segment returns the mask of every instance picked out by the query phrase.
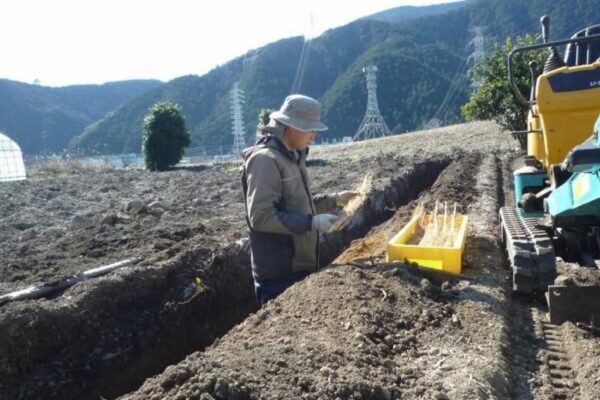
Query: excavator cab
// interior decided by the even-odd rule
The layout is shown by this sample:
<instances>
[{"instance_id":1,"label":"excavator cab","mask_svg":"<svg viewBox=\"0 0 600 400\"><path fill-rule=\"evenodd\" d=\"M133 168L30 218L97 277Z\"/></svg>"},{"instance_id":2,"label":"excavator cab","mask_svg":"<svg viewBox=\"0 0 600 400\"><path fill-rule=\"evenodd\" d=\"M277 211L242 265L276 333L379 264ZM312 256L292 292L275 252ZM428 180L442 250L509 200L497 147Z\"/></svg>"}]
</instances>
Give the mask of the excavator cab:
<instances>
[{"instance_id":1,"label":"excavator cab","mask_svg":"<svg viewBox=\"0 0 600 400\"><path fill-rule=\"evenodd\" d=\"M502 234L511 265L514 291L528 293L553 292L553 284L556 277L556 257L596 269L595 259L600 257L600 25L591 26L576 33L569 39L549 42L549 18L545 16L541 18L543 43L515 49L508 56L509 83L518 101L529 109L526 131L516 133L527 135L527 155L522 166L513 172L516 208L501 208ZM531 91L527 100L515 83L513 63L516 55L545 48L549 50L549 56L543 67L543 72L538 73L536 64L530 63L531 77ZM600 287L588 287L586 293L594 295L595 313L600 314ZM579 307L585 317L593 311L585 307ZM559 50L566 47L562 58Z\"/></svg>"},{"instance_id":2,"label":"excavator cab","mask_svg":"<svg viewBox=\"0 0 600 400\"><path fill-rule=\"evenodd\" d=\"M593 42L584 43L574 42L567 45L564 59L566 66L576 66L590 64L595 60L600 59L600 41L591 41ZM600 24L598 24L581 30L573 35L570 39L579 39L595 35L600 34Z\"/></svg>"},{"instance_id":3,"label":"excavator cab","mask_svg":"<svg viewBox=\"0 0 600 400\"><path fill-rule=\"evenodd\" d=\"M515 198L520 216L528 217L542 217L544 213L544 200L550 193L552 188L557 187L569 177L570 173L560 166L571 151L590 137L594 124L600 113L600 24L590 27L576 33L571 39L548 43L549 25L549 17L542 17L543 44L519 48L512 51L508 58L509 81L518 101L530 109L527 123L528 131L519 133L527 135L527 156L523 167L514 172L515 182ZM537 74L536 65L530 65L532 77L531 93L527 101L516 85L513 73L513 59L518 54L541 49L550 48L550 54L541 74ZM566 45L566 49L564 59L560 57L557 47Z\"/></svg>"}]
</instances>

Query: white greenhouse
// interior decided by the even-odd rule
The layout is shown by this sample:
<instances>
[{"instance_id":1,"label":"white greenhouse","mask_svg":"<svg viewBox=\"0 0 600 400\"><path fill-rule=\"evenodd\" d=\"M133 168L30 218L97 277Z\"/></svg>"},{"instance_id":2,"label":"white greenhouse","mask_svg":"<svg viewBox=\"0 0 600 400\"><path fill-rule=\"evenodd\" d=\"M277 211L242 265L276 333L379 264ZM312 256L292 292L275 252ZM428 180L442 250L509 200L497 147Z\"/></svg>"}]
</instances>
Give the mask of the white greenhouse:
<instances>
[{"instance_id":1,"label":"white greenhouse","mask_svg":"<svg viewBox=\"0 0 600 400\"><path fill-rule=\"evenodd\" d=\"M0 134L0 182L24 180L26 178L25 167L20 147L12 140L7 136L1 133Z\"/></svg>"}]
</instances>

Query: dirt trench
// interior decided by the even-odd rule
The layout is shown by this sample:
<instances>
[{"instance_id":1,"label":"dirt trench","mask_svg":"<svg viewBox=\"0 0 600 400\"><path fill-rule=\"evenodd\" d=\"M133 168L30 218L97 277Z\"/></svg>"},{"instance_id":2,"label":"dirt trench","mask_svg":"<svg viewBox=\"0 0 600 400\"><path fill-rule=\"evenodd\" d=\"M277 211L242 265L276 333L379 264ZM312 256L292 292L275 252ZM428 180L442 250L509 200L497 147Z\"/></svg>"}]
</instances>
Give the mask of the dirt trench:
<instances>
[{"instance_id":1,"label":"dirt trench","mask_svg":"<svg viewBox=\"0 0 600 400\"><path fill-rule=\"evenodd\" d=\"M113 398L137 388L145 378L155 375L169 365L176 363L189 354L205 348L258 308L254 296L248 257L235 245L222 247L206 240L205 245L181 253L175 259L152 266L135 267L126 271L118 271L105 278L81 283L64 293L56 301L32 301L0 307L0 336L5 338L0 345L0 373L4 376L0 386L0 399L58 398L63 399L96 398ZM325 263L336 257L352 240L361 237L373 226L390 217L395 209L412 200L433 183L438 175L452 160L448 156L411 165L402 175L389 180L385 185L373 189L359 219L355 219L347 231L333 235L325 240L321 257Z\"/></svg>"},{"instance_id":2,"label":"dirt trench","mask_svg":"<svg viewBox=\"0 0 600 400\"><path fill-rule=\"evenodd\" d=\"M70 301L64 299L55 305L50 301L45 308L34 307L35 301L12 305L12 312L0 315L0 334L4 339L0 345L0 368L3 378L0 388L0 399L17 399L59 398L63 399L113 397L132 387L149 375L157 372L170 363L176 362L191 351L208 345L257 308L247 268L248 260L241 257L235 249L229 248L211 251L199 248L187 252L172 261L154 268L138 268L125 272L118 272L108 278L81 283L64 294ZM202 285L196 289L195 277L200 277Z\"/></svg>"},{"instance_id":3,"label":"dirt trench","mask_svg":"<svg viewBox=\"0 0 600 400\"><path fill-rule=\"evenodd\" d=\"M471 221L462 277L438 277L407 265L385 262L381 249L387 238L397 231L412 212L417 201L397 206L391 218L370 230L365 237L354 241L332 266L305 279L238 325L203 352L196 352L152 378L124 399L343 399L388 399L411 398L436 399L510 398L510 377L508 307L504 281L506 272L498 237L498 209L502 195L502 160L494 155L473 155L451 163L440 175L434 185L420 193L421 200L441 199L461 202Z\"/></svg>"}]
</instances>

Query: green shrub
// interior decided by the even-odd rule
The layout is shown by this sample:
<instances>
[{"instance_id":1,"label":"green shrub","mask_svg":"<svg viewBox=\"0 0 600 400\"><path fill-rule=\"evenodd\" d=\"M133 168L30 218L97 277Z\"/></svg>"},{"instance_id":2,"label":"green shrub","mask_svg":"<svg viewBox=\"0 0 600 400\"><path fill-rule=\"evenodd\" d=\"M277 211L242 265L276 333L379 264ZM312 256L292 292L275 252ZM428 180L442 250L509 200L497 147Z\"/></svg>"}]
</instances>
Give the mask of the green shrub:
<instances>
[{"instance_id":1,"label":"green shrub","mask_svg":"<svg viewBox=\"0 0 600 400\"><path fill-rule=\"evenodd\" d=\"M257 133L262 133L262 131L268 124L270 120L269 114L270 115L273 111L274 110L267 108L262 108L259 112L257 128Z\"/></svg>"},{"instance_id":2,"label":"green shrub","mask_svg":"<svg viewBox=\"0 0 600 400\"><path fill-rule=\"evenodd\" d=\"M144 133L143 137L142 148L144 156L146 169L152 171L164 171L169 167L177 164L182 158L186 148L191 142L191 136L186 127L186 123L180 107L174 103L166 102L159 102L150 108L143 121L143 129Z\"/></svg>"},{"instance_id":3,"label":"green shrub","mask_svg":"<svg viewBox=\"0 0 600 400\"><path fill-rule=\"evenodd\" d=\"M511 88L508 79L507 56L514 47L521 47L536 44L536 38L528 34L524 38L517 37L515 46L509 36L502 46L496 45L495 50L480 64L474 66L474 79L482 84L466 104L461 107L461 113L467 121L487 119L493 119L506 129L513 131L521 131L527 128L526 121L528 109L517 101ZM531 83L531 76L529 66L529 61L537 61L538 69L542 68L548 55L548 50L538 50L515 56L513 60L515 82L525 97L529 98ZM517 136L522 146L526 144L524 135Z\"/></svg>"}]
</instances>

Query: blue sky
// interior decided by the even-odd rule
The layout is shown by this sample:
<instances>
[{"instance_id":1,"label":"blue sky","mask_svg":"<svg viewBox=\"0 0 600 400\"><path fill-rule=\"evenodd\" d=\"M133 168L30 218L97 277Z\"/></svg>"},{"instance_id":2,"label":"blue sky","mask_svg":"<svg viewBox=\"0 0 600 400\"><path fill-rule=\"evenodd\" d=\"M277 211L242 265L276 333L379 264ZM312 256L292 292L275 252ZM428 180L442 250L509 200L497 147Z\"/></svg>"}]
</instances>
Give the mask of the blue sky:
<instances>
[{"instance_id":1,"label":"blue sky","mask_svg":"<svg viewBox=\"0 0 600 400\"><path fill-rule=\"evenodd\" d=\"M273 0L236 1L232 0L171 0L167 1L147 0L9 0L0 2L0 52L2 59L0 66L0 77L31 83L38 78L43 85L51 86L151 78L165 81L187 74L202 74L248 51L279 39L300 35L314 37L329 29L340 26L366 15L402 5L425 5L449 2L453 0L303 0L299 1Z\"/></svg>"}]
</instances>

